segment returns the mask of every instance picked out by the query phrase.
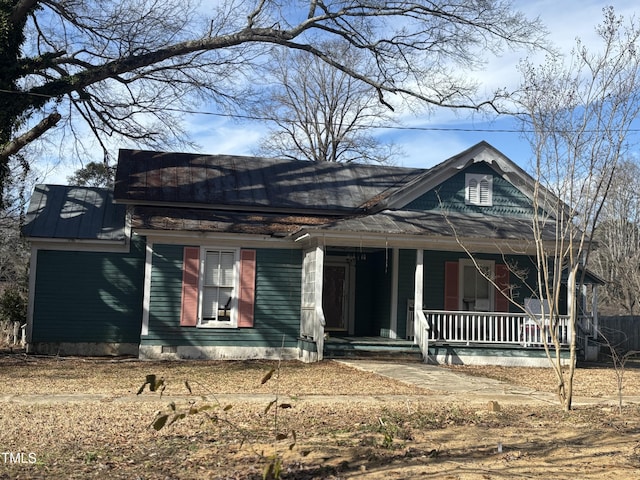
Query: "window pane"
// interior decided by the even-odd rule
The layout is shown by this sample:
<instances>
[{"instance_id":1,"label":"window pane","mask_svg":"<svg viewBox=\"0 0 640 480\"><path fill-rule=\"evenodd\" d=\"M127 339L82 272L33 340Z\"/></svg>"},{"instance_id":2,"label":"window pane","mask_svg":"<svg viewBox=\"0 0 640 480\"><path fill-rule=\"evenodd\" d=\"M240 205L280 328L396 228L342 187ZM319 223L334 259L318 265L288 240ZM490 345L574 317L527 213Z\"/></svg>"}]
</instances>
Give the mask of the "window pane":
<instances>
[{"instance_id":1,"label":"window pane","mask_svg":"<svg viewBox=\"0 0 640 480\"><path fill-rule=\"evenodd\" d=\"M231 321L231 308L232 288L219 288L219 301L217 315L217 321Z\"/></svg>"},{"instance_id":2,"label":"window pane","mask_svg":"<svg viewBox=\"0 0 640 480\"><path fill-rule=\"evenodd\" d=\"M480 272L476 272L476 299L489 299L489 283L487 279L480 274Z\"/></svg>"},{"instance_id":3,"label":"window pane","mask_svg":"<svg viewBox=\"0 0 640 480\"><path fill-rule=\"evenodd\" d=\"M471 266L463 266L463 300L470 300L475 298L475 267Z\"/></svg>"},{"instance_id":4,"label":"window pane","mask_svg":"<svg viewBox=\"0 0 640 480\"><path fill-rule=\"evenodd\" d=\"M472 265L465 265L463 269L463 297L465 301L472 301L478 299L489 299L489 281ZM487 276L491 270L486 267L481 267Z\"/></svg>"},{"instance_id":5,"label":"window pane","mask_svg":"<svg viewBox=\"0 0 640 480\"><path fill-rule=\"evenodd\" d=\"M234 252L221 252L220 257L220 276L219 280L218 285L223 286L227 286L232 285L233 281Z\"/></svg>"},{"instance_id":6,"label":"window pane","mask_svg":"<svg viewBox=\"0 0 640 480\"><path fill-rule=\"evenodd\" d=\"M202 315L203 319L212 319L216 318L217 313L218 299L218 288L214 287L203 287L202 311Z\"/></svg>"},{"instance_id":7,"label":"window pane","mask_svg":"<svg viewBox=\"0 0 640 480\"><path fill-rule=\"evenodd\" d=\"M218 285L219 270L220 252L216 251L208 251L206 254L204 285Z\"/></svg>"}]
</instances>

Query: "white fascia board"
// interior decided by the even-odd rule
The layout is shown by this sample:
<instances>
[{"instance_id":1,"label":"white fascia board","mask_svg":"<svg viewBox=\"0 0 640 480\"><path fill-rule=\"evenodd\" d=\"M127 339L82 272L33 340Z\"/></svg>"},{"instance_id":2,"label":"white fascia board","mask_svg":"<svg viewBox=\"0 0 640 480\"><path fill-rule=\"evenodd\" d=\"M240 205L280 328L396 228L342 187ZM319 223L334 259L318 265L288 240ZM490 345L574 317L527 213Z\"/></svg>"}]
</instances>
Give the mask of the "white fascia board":
<instances>
[{"instance_id":1,"label":"white fascia board","mask_svg":"<svg viewBox=\"0 0 640 480\"><path fill-rule=\"evenodd\" d=\"M213 244L223 246L261 247L268 248L302 248L295 244L292 237L275 237L267 235L233 234L214 232L176 231L175 232L140 229L134 230L137 235L146 237L148 241L155 243L193 245Z\"/></svg>"},{"instance_id":2,"label":"white fascia board","mask_svg":"<svg viewBox=\"0 0 640 480\"><path fill-rule=\"evenodd\" d=\"M91 240L69 239L39 238L35 237L25 237L34 247L40 250L53 250L76 251L98 252L117 253L129 253L129 243L128 239L119 241L107 240Z\"/></svg>"}]
</instances>

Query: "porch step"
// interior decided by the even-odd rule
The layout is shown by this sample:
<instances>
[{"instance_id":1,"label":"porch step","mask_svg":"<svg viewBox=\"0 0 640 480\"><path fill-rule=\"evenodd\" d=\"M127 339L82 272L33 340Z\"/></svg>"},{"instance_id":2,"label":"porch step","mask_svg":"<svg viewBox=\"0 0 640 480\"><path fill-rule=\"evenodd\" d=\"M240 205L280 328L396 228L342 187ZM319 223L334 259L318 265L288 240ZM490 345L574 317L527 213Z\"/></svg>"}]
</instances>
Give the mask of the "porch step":
<instances>
[{"instance_id":1,"label":"porch step","mask_svg":"<svg viewBox=\"0 0 640 480\"><path fill-rule=\"evenodd\" d=\"M390 339L379 337L368 337L364 338L352 337L333 337L326 340L324 346L324 358L331 359L348 358L353 359L360 358L384 360L409 361L421 362L423 358L422 354L418 346L409 341Z\"/></svg>"}]
</instances>

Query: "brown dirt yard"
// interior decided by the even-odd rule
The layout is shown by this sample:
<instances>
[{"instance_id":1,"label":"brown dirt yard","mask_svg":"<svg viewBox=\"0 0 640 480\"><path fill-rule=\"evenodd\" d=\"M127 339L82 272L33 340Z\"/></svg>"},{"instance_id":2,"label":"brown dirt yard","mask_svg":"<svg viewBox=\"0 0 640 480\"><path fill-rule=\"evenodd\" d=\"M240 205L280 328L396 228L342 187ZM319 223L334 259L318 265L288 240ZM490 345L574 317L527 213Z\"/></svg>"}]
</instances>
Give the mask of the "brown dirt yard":
<instances>
[{"instance_id":1,"label":"brown dirt yard","mask_svg":"<svg viewBox=\"0 0 640 480\"><path fill-rule=\"evenodd\" d=\"M261 479L266 466L280 466L282 479L528 479L640 479L640 405L626 402L622 414L610 405L581 406L567 414L556 405L507 404L493 409L468 397L444 404L433 392L330 361L309 365L296 362L283 362L279 371L262 384L266 374L278 363L264 361L230 362L145 362L123 359L47 358L10 354L0 356L0 479L245 479ZM541 390L553 391L554 378L549 369L478 367L455 367L458 372L486 376ZM611 367L578 368L575 395L602 398L616 394L615 372ZM640 396L640 368L625 369L625 397ZM162 395L147 388L139 395L135 394L150 373L167 382ZM157 431L152 426L158 412L178 421ZM184 386L187 379L193 394Z\"/></svg>"}]
</instances>

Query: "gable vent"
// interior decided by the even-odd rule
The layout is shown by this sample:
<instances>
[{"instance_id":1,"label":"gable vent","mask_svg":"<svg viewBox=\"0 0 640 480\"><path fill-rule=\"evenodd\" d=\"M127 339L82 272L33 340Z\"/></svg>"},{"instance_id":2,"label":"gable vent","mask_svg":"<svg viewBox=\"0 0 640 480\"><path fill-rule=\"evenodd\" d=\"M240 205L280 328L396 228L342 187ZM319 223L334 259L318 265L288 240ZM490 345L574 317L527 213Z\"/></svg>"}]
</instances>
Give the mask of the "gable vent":
<instances>
[{"instance_id":1,"label":"gable vent","mask_svg":"<svg viewBox=\"0 0 640 480\"><path fill-rule=\"evenodd\" d=\"M465 179L465 201L467 205L492 206L493 202L492 188L493 186L493 179L491 175L471 174L466 174Z\"/></svg>"}]
</instances>

